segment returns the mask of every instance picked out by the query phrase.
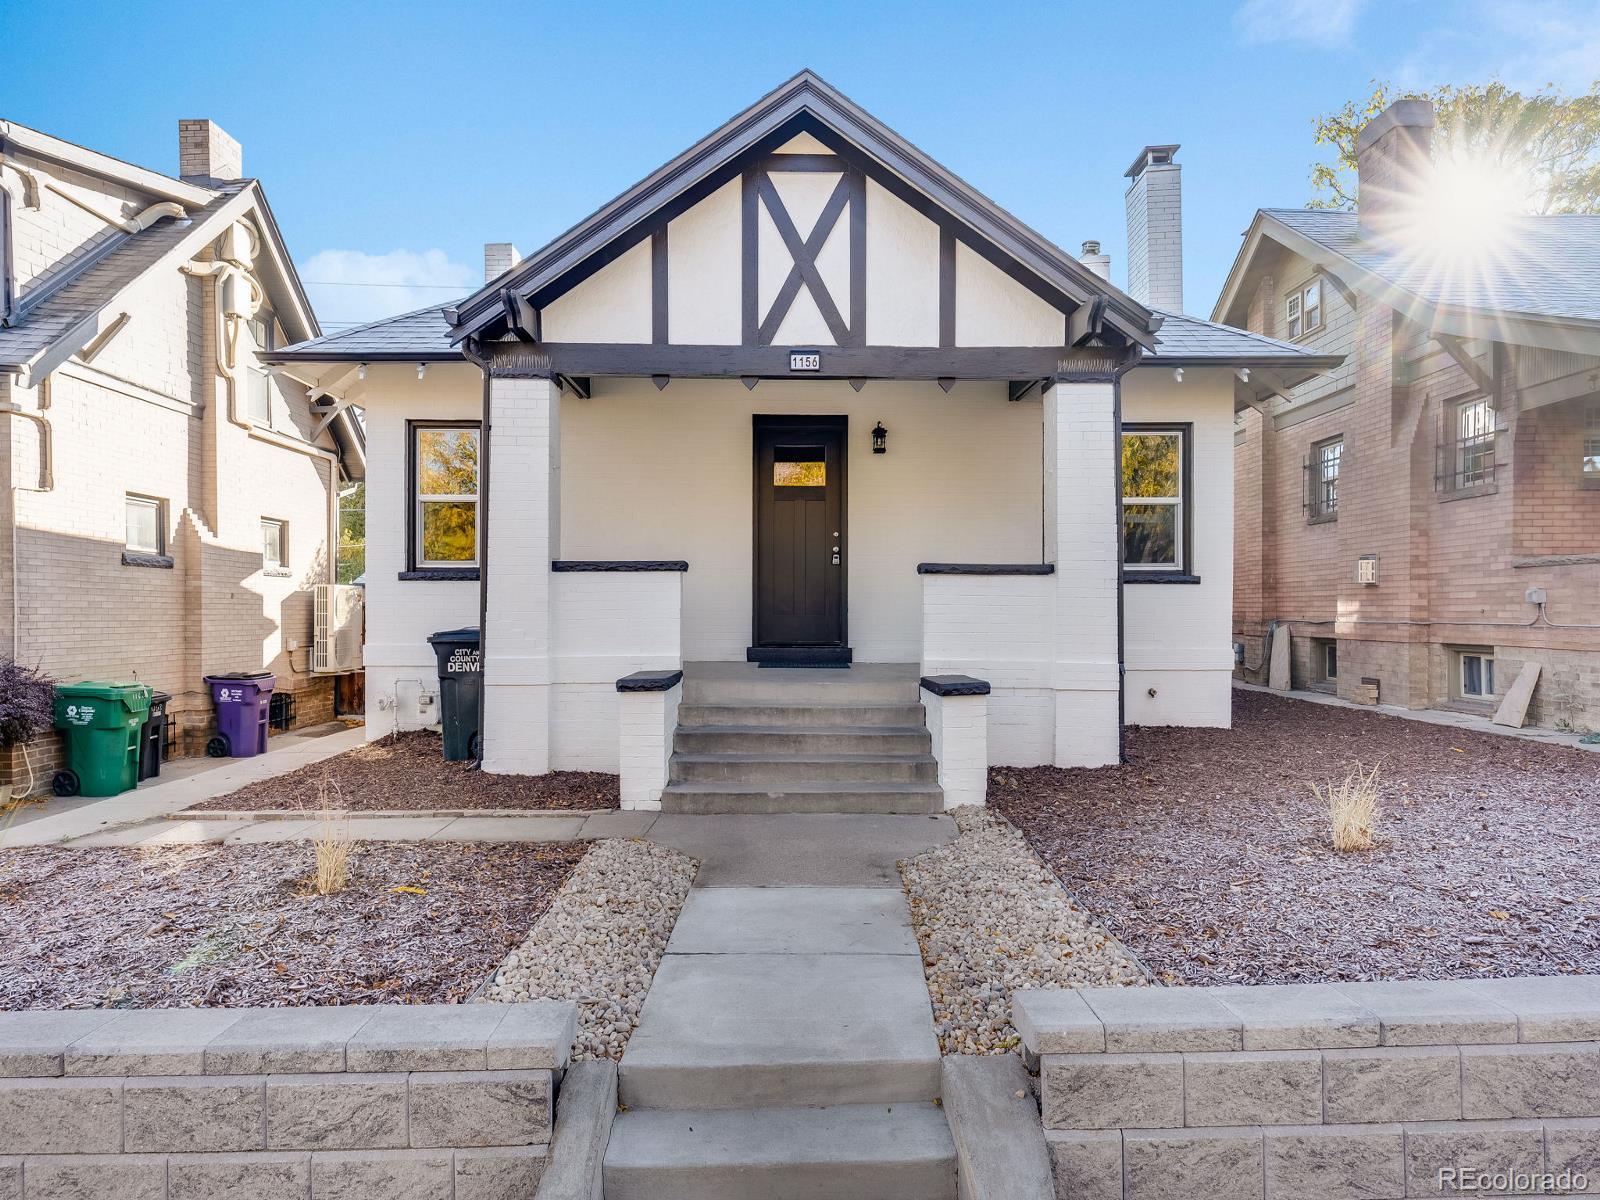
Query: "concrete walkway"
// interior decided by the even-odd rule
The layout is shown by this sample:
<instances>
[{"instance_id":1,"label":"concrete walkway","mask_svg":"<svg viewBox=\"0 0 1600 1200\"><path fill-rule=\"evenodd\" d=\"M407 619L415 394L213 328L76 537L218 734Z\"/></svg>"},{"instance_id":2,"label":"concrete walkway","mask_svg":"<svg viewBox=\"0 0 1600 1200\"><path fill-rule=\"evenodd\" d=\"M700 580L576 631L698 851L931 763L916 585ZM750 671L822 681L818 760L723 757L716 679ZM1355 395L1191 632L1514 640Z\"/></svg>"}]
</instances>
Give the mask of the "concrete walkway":
<instances>
[{"instance_id":1,"label":"concrete walkway","mask_svg":"<svg viewBox=\"0 0 1600 1200\"><path fill-rule=\"evenodd\" d=\"M1600 743L1582 744L1581 735L1532 726L1517 728L1494 724L1488 717L1470 713L1431 709L1411 709L1395 705L1361 705L1326 693L1297 689L1281 691L1264 686L1234 680L1233 687L1239 690L1265 693L1313 703L1377 713L1414 721L1475 732L1569 747L1600 754Z\"/></svg>"},{"instance_id":2,"label":"concrete walkway","mask_svg":"<svg viewBox=\"0 0 1600 1200\"><path fill-rule=\"evenodd\" d=\"M273 777L337 755L364 743L364 728L355 728L315 738L286 737L270 741L268 753L247 759L218 760L215 767L147 783L129 792L7 825L0 832L0 848L58 843L161 818L260 780Z\"/></svg>"},{"instance_id":3,"label":"concrete walkway","mask_svg":"<svg viewBox=\"0 0 1600 1200\"><path fill-rule=\"evenodd\" d=\"M790 815L661 817L648 836L698 857L702 864L619 1067L619 1097L626 1107L613 1131L604 1171L607 1198L665 1200L755 1196L775 1200L793 1196L954 1198L954 1149L944 1117L934 1103L940 1089L940 1058L924 975L895 861L955 836L947 816Z\"/></svg>"}]
</instances>

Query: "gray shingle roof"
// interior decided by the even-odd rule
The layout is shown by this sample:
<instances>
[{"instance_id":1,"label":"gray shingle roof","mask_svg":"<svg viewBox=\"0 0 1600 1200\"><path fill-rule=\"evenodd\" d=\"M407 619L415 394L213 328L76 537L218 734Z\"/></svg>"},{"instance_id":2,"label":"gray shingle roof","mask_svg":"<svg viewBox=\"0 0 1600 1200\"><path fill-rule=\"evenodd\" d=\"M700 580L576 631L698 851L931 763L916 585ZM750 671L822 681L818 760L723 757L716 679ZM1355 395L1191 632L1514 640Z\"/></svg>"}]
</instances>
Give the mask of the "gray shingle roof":
<instances>
[{"instance_id":1,"label":"gray shingle roof","mask_svg":"<svg viewBox=\"0 0 1600 1200\"><path fill-rule=\"evenodd\" d=\"M445 305L437 305L371 322L288 347L272 356L275 361L342 359L369 356L375 359L402 357L423 360L458 359L463 357L459 348L451 345L451 328L442 311Z\"/></svg>"},{"instance_id":2,"label":"gray shingle roof","mask_svg":"<svg viewBox=\"0 0 1600 1200\"><path fill-rule=\"evenodd\" d=\"M203 222L247 184L240 182L228 185L227 190L202 209L195 210L187 221L165 218L138 234L121 234L103 250L90 252L77 264L68 267L63 278L46 285L37 301L24 294L10 326L0 329L0 365L19 366L28 363L82 321L91 316L192 233L196 223Z\"/></svg>"},{"instance_id":3,"label":"gray shingle roof","mask_svg":"<svg viewBox=\"0 0 1600 1200\"><path fill-rule=\"evenodd\" d=\"M1229 326L1181 314L1156 310L1164 319L1157 335L1156 358L1161 359L1217 359L1227 361L1281 359L1288 365L1300 360L1319 357L1318 353L1304 347Z\"/></svg>"},{"instance_id":4,"label":"gray shingle roof","mask_svg":"<svg viewBox=\"0 0 1600 1200\"><path fill-rule=\"evenodd\" d=\"M1438 305L1543 317L1600 321L1600 215L1565 214L1515 217L1501 253L1489 251L1469 268L1446 270L1425 258L1395 254L1358 237L1356 213L1323 210L1267 209L1264 214L1316 243L1427 302Z\"/></svg>"}]
</instances>

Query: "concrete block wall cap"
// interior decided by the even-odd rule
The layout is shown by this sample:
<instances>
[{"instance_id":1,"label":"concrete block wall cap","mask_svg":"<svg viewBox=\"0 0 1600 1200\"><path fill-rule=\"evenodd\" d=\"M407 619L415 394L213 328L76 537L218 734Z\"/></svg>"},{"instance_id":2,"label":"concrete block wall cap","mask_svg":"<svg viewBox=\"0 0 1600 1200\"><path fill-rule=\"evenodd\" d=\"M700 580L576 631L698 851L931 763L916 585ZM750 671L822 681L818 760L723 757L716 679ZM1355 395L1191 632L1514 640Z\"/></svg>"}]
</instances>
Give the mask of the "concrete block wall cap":
<instances>
[{"instance_id":1,"label":"concrete block wall cap","mask_svg":"<svg viewBox=\"0 0 1600 1200\"><path fill-rule=\"evenodd\" d=\"M977 696L991 694L990 682L969 676L947 674L921 677L920 684L922 689L941 697Z\"/></svg>"},{"instance_id":2,"label":"concrete block wall cap","mask_svg":"<svg viewBox=\"0 0 1600 1200\"><path fill-rule=\"evenodd\" d=\"M0 1012L0 1078L49 1077L63 1075L63 1056L69 1045L112 1020L118 1014L113 1010L88 1010L54 1011L33 1010Z\"/></svg>"},{"instance_id":3,"label":"concrete block wall cap","mask_svg":"<svg viewBox=\"0 0 1600 1200\"><path fill-rule=\"evenodd\" d=\"M1472 980L1467 984L1470 990L1513 1012L1518 1021L1518 1040L1525 1042L1555 1042L1581 1040L1600 1040L1600 976L1580 975Z\"/></svg>"},{"instance_id":4,"label":"concrete block wall cap","mask_svg":"<svg viewBox=\"0 0 1600 1200\"><path fill-rule=\"evenodd\" d=\"M505 1017L490 1036L487 1043L487 1065L490 1070L562 1069L567 1066L571 1047L576 1035L577 1006L570 1001L537 1000L507 1006Z\"/></svg>"},{"instance_id":5,"label":"concrete block wall cap","mask_svg":"<svg viewBox=\"0 0 1600 1200\"><path fill-rule=\"evenodd\" d=\"M209 1074L342 1072L346 1069L345 1044L373 1017L374 1008L361 1006L248 1010L207 1045L204 1052L204 1071Z\"/></svg>"},{"instance_id":6,"label":"concrete block wall cap","mask_svg":"<svg viewBox=\"0 0 1600 1200\"><path fill-rule=\"evenodd\" d=\"M1257 986L1237 985L1205 989L1239 1018L1242 1024L1242 1046L1244 1050L1280 1050L1378 1046L1381 1034L1378 1016L1334 987L1325 983Z\"/></svg>"},{"instance_id":7,"label":"concrete block wall cap","mask_svg":"<svg viewBox=\"0 0 1600 1200\"><path fill-rule=\"evenodd\" d=\"M1014 994L1012 1020L1027 1051L1034 1055L1101 1052L1105 1050L1105 1032L1100 1020L1079 993L1073 989L1051 988L1022 990Z\"/></svg>"},{"instance_id":8,"label":"concrete block wall cap","mask_svg":"<svg viewBox=\"0 0 1600 1200\"><path fill-rule=\"evenodd\" d=\"M445 1005L373 1006L373 1016L346 1044L347 1069L354 1071L480 1071L489 1069L489 1042L517 1005ZM514 1024L496 1050L497 1062L516 1056L532 1057L536 1051L529 1043L528 1028ZM550 1047L549 1057L565 1062L566 1047ZM518 1017L535 1028L540 1023L535 1015ZM554 1020L548 1028L557 1029L561 1023ZM535 1002L561 1005L566 1002Z\"/></svg>"},{"instance_id":9,"label":"concrete block wall cap","mask_svg":"<svg viewBox=\"0 0 1600 1200\"><path fill-rule=\"evenodd\" d=\"M682 682L683 673L680 669L668 671L639 671L616 680L616 690L620 692L662 692L670 690Z\"/></svg>"},{"instance_id":10,"label":"concrete block wall cap","mask_svg":"<svg viewBox=\"0 0 1600 1200\"><path fill-rule=\"evenodd\" d=\"M1383 1045L1477 1044L1515 1042L1518 1036L1517 1015L1473 987L1471 981L1381 981L1358 983L1341 983L1333 986L1379 1017Z\"/></svg>"},{"instance_id":11,"label":"concrete block wall cap","mask_svg":"<svg viewBox=\"0 0 1600 1200\"><path fill-rule=\"evenodd\" d=\"M127 1010L82 1036L67 1047L62 1061L66 1076L113 1076L198 1075L204 1072L204 1049L220 1034L243 1017L248 1010L192 1009Z\"/></svg>"},{"instance_id":12,"label":"concrete block wall cap","mask_svg":"<svg viewBox=\"0 0 1600 1200\"><path fill-rule=\"evenodd\" d=\"M1234 1050L1242 1048L1242 1019L1204 989L1141 987L1099 987L1080 990L1080 994L1104 1025L1107 1052L1141 1052Z\"/></svg>"}]
</instances>

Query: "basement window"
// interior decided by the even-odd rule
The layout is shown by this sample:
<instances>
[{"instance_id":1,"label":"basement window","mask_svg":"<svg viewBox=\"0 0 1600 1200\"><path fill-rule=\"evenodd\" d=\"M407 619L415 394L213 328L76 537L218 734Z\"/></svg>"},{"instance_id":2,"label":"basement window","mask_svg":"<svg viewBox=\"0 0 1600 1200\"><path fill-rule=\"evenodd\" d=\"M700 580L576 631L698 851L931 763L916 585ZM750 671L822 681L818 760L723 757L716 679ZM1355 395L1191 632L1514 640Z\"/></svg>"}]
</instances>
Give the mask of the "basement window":
<instances>
[{"instance_id":1,"label":"basement window","mask_svg":"<svg viewBox=\"0 0 1600 1200\"><path fill-rule=\"evenodd\" d=\"M1311 645L1312 657L1312 683L1320 690L1332 691L1338 677L1338 642L1332 639L1312 639Z\"/></svg>"},{"instance_id":2,"label":"basement window","mask_svg":"<svg viewBox=\"0 0 1600 1200\"><path fill-rule=\"evenodd\" d=\"M1459 700L1482 703L1492 701L1495 695L1494 664L1493 649L1485 647L1475 647L1452 650L1453 666L1453 697Z\"/></svg>"},{"instance_id":3,"label":"basement window","mask_svg":"<svg viewBox=\"0 0 1600 1200\"><path fill-rule=\"evenodd\" d=\"M1583 442L1581 480L1585 488L1600 488L1600 400L1591 400L1586 404Z\"/></svg>"}]
</instances>

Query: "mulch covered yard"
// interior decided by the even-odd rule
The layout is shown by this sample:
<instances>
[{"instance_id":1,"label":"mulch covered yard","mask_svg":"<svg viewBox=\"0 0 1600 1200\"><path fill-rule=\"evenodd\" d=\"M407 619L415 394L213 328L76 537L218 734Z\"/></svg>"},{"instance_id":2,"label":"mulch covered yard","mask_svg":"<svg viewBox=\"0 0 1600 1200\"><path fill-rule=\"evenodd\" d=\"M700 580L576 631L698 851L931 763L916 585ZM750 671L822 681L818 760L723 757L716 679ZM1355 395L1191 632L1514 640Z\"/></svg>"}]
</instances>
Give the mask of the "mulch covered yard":
<instances>
[{"instance_id":1,"label":"mulch covered yard","mask_svg":"<svg viewBox=\"0 0 1600 1200\"><path fill-rule=\"evenodd\" d=\"M996 768L990 774L989 801L1015 823L1067 888L1162 979L1183 984L1262 983L1600 972L1600 754L1255 693L1235 692L1233 730L1130 728L1126 765L1096 770ZM1373 850L1338 854L1331 847L1326 812L1307 786L1343 777L1355 763L1379 767L1382 801Z\"/></svg>"},{"instance_id":2,"label":"mulch covered yard","mask_svg":"<svg viewBox=\"0 0 1600 1200\"><path fill-rule=\"evenodd\" d=\"M496 775L468 769L468 763L444 761L439 734L418 730L368 743L339 755L201 803L188 811L306 809L314 811L326 804L352 811L470 809L543 809L588 810L616 808L619 803L618 776L595 772L554 772L539 776Z\"/></svg>"},{"instance_id":3,"label":"mulch covered yard","mask_svg":"<svg viewBox=\"0 0 1600 1200\"><path fill-rule=\"evenodd\" d=\"M363 842L353 847L348 888L331 896L317 896L310 884L315 853L309 842L148 850L51 847L0 852L0 1009L101 1007L255 1006L457 1002L469 997L508 952L523 941L590 843L472 844Z\"/></svg>"}]
</instances>

